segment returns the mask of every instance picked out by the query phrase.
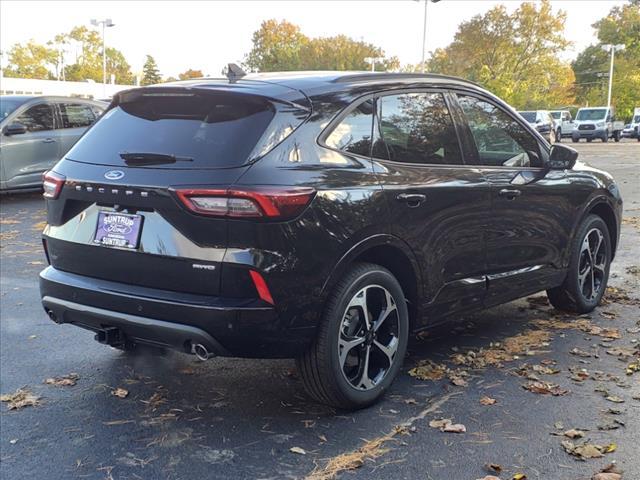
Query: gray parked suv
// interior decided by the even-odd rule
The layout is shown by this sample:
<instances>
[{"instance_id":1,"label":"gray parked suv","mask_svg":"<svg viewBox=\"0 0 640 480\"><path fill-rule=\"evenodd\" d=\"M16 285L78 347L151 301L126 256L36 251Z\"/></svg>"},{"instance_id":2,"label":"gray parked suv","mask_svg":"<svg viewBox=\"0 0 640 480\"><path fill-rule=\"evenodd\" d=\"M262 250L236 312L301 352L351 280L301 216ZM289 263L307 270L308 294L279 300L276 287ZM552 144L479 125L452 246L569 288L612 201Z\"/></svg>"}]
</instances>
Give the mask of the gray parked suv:
<instances>
[{"instance_id":1,"label":"gray parked suv","mask_svg":"<svg viewBox=\"0 0 640 480\"><path fill-rule=\"evenodd\" d=\"M53 166L73 145L84 132L101 114L108 104L102 102L66 97L40 96L0 96L0 191L34 188L39 188L42 184L42 174Z\"/></svg>"}]
</instances>

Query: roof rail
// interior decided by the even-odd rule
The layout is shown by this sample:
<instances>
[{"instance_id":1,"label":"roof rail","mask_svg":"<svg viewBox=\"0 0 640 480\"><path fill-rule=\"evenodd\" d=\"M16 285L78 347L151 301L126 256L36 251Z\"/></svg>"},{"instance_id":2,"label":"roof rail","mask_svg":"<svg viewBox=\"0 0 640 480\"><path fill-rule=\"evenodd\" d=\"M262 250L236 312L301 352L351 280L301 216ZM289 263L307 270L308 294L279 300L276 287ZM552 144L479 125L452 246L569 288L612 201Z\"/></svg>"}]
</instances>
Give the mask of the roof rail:
<instances>
[{"instance_id":1,"label":"roof rail","mask_svg":"<svg viewBox=\"0 0 640 480\"><path fill-rule=\"evenodd\" d=\"M356 80L385 80L396 79L400 80L405 79L420 79L433 78L433 77L451 80L457 80L472 84L479 87L484 88L483 86L473 81L459 77L441 74L431 73L421 73L405 72L401 73L387 72L378 72L370 73L364 72L362 73L350 74L338 77L333 81L337 83L348 82Z\"/></svg>"}]
</instances>

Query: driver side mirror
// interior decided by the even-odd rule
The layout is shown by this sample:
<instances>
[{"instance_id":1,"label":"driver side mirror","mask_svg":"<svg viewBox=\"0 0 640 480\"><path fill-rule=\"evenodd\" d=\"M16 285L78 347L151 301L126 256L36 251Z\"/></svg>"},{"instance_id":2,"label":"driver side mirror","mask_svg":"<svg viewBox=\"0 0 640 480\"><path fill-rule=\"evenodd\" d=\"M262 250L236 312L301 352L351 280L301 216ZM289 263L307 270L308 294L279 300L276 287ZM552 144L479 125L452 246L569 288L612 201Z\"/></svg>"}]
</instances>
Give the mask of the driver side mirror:
<instances>
[{"instance_id":1,"label":"driver side mirror","mask_svg":"<svg viewBox=\"0 0 640 480\"><path fill-rule=\"evenodd\" d=\"M556 143L552 145L550 152L549 163L549 168L552 170L558 170L573 169L578 157L578 152L574 149L565 145Z\"/></svg>"},{"instance_id":2,"label":"driver side mirror","mask_svg":"<svg viewBox=\"0 0 640 480\"><path fill-rule=\"evenodd\" d=\"M27 132L27 128L25 125L16 122L9 125L3 129L3 133L7 136L15 135L19 134L23 134Z\"/></svg>"}]
</instances>

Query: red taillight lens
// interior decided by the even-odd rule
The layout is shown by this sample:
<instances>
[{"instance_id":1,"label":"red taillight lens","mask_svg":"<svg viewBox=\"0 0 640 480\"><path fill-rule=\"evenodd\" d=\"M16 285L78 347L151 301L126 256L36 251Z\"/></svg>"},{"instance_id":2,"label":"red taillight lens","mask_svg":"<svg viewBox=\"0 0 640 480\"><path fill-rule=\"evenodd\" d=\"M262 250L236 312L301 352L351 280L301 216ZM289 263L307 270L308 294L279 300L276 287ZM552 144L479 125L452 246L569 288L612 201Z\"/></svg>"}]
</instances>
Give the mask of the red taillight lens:
<instances>
[{"instance_id":1,"label":"red taillight lens","mask_svg":"<svg viewBox=\"0 0 640 480\"><path fill-rule=\"evenodd\" d=\"M59 195L61 191L66 180L66 177L62 175L52 171L47 171L43 176L43 194L44 198L49 199L56 199Z\"/></svg>"},{"instance_id":2,"label":"red taillight lens","mask_svg":"<svg viewBox=\"0 0 640 480\"><path fill-rule=\"evenodd\" d=\"M256 289L260 298L271 305L275 305L274 301L266 283L264 279L260 273L254 270L250 270L250 274Z\"/></svg>"},{"instance_id":3,"label":"red taillight lens","mask_svg":"<svg viewBox=\"0 0 640 480\"><path fill-rule=\"evenodd\" d=\"M179 189L175 190L178 197L187 208L194 212L205 215L235 218L262 218L273 219L292 218L300 214L310 202L315 194L315 189L307 187L262 187L253 189Z\"/></svg>"}]
</instances>

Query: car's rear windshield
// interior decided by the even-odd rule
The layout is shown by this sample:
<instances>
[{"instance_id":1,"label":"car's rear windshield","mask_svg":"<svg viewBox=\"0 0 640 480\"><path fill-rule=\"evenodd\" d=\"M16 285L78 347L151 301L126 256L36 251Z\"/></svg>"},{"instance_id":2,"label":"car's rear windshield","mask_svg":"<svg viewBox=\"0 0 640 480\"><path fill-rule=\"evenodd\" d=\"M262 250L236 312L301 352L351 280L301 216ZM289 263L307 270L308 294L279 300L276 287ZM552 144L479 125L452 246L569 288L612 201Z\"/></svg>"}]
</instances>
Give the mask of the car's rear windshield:
<instances>
[{"instance_id":1,"label":"car's rear windshield","mask_svg":"<svg viewBox=\"0 0 640 480\"><path fill-rule=\"evenodd\" d=\"M523 111L518 113L520 113L520 114L527 122L534 123L536 119L536 112L534 111Z\"/></svg>"},{"instance_id":2,"label":"car's rear windshield","mask_svg":"<svg viewBox=\"0 0 640 480\"><path fill-rule=\"evenodd\" d=\"M601 120L605 118L606 114L606 109L581 109L578 113L576 119L577 120L585 121L586 120Z\"/></svg>"},{"instance_id":3,"label":"car's rear windshield","mask_svg":"<svg viewBox=\"0 0 640 480\"><path fill-rule=\"evenodd\" d=\"M306 116L308 112L255 95L224 92L195 93L157 90L149 93L132 92L123 96L118 105L108 111L67 154L68 159L96 164L140 166L162 168L223 168L240 166L265 154L292 132Z\"/></svg>"}]
</instances>

